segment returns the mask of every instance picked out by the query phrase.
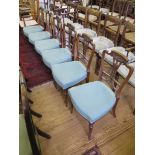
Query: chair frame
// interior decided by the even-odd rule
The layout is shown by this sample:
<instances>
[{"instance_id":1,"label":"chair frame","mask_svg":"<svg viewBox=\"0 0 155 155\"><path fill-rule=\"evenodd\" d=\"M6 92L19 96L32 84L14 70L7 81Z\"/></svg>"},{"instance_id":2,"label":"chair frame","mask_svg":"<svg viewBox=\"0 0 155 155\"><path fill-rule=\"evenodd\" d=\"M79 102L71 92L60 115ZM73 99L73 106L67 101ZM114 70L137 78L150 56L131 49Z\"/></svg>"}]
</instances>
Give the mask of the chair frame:
<instances>
[{"instance_id":1,"label":"chair frame","mask_svg":"<svg viewBox=\"0 0 155 155\"><path fill-rule=\"evenodd\" d=\"M100 31L100 27L101 15L102 15L101 11L96 10L91 8L90 8L87 10L86 19L85 27L88 27L88 25L92 25L96 27L96 32L98 35ZM89 20L89 16L92 15L97 17L97 20L93 22Z\"/></svg>"},{"instance_id":2,"label":"chair frame","mask_svg":"<svg viewBox=\"0 0 155 155\"><path fill-rule=\"evenodd\" d=\"M123 30L120 41L120 45L126 47L134 47L135 45L135 41L130 40L126 38L126 34L130 33L134 33L135 31L135 24L133 24L128 21L129 22L125 22L124 30ZM126 43L127 44L124 43L125 41Z\"/></svg>"},{"instance_id":3,"label":"chair frame","mask_svg":"<svg viewBox=\"0 0 155 155\"><path fill-rule=\"evenodd\" d=\"M103 79L103 74L106 74L106 76L109 76L110 80L109 82L113 82L113 85L110 85L114 87L110 87L114 92L116 96L116 99L114 107L112 109L112 113L115 118L116 116L116 112L115 114L116 107L120 98L120 95L123 88L128 81L131 76L133 72L133 68L131 66L127 65L127 61L128 61L127 57L126 57L117 51L111 51L111 53L107 52L109 51L104 50L102 54L102 64L100 68L99 79L99 81L102 81ZM118 82L119 78L119 73L118 75L117 69L118 69L120 65L121 65L124 64L129 70L129 72L127 76L121 84ZM111 71L110 74L109 74L105 72L103 67L104 65L104 60L107 63L105 60L105 56L106 54L112 56L113 58L113 64L110 66L113 66ZM92 139L92 135L93 127L95 123L96 122L92 123L91 123L87 120L89 125L88 140L90 140ZM73 111L73 105L70 100L71 106L71 114ZM117 90L115 89L118 84L119 88ZM99 121L101 119L100 117ZM83 118L86 120L84 117Z\"/></svg>"}]
</instances>

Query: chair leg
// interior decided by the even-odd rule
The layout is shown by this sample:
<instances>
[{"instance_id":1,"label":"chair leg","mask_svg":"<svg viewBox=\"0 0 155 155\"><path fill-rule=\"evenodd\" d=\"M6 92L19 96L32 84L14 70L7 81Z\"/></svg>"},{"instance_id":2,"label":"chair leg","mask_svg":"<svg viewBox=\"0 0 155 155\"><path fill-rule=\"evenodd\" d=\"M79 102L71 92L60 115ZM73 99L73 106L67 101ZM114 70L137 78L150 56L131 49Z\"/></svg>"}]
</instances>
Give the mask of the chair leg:
<instances>
[{"instance_id":1,"label":"chair leg","mask_svg":"<svg viewBox=\"0 0 155 155\"><path fill-rule=\"evenodd\" d=\"M93 123L89 123L89 127L88 140L91 140L92 136L93 127Z\"/></svg>"},{"instance_id":2,"label":"chair leg","mask_svg":"<svg viewBox=\"0 0 155 155\"><path fill-rule=\"evenodd\" d=\"M72 114L73 112L73 104L71 102L71 105L70 110Z\"/></svg>"},{"instance_id":3,"label":"chair leg","mask_svg":"<svg viewBox=\"0 0 155 155\"><path fill-rule=\"evenodd\" d=\"M47 139L50 139L51 137L51 136L41 130L37 127L36 128L36 129L39 135Z\"/></svg>"},{"instance_id":4,"label":"chair leg","mask_svg":"<svg viewBox=\"0 0 155 155\"><path fill-rule=\"evenodd\" d=\"M101 59L99 55L97 53L96 56L96 61L95 70L95 74L98 75L99 74L99 70L101 63Z\"/></svg>"},{"instance_id":5,"label":"chair leg","mask_svg":"<svg viewBox=\"0 0 155 155\"><path fill-rule=\"evenodd\" d=\"M66 89L65 91L65 98L66 108L68 105L68 94Z\"/></svg>"},{"instance_id":6,"label":"chair leg","mask_svg":"<svg viewBox=\"0 0 155 155\"><path fill-rule=\"evenodd\" d=\"M41 114L36 112L31 109L30 112L31 110L31 114L39 118L43 117L42 116Z\"/></svg>"},{"instance_id":7,"label":"chair leg","mask_svg":"<svg viewBox=\"0 0 155 155\"><path fill-rule=\"evenodd\" d=\"M112 109L112 114L115 118L116 116L116 108L119 100L119 96L116 100L114 107Z\"/></svg>"},{"instance_id":8,"label":"chair leg","mask_svg":"<svg viewBox=\"0 0 155 155\"><path fill-rule=\"evenodd\" d=\"M53 83L56 89L58 89L57 84L53 79Z\"/></svg>"}]
</instances>

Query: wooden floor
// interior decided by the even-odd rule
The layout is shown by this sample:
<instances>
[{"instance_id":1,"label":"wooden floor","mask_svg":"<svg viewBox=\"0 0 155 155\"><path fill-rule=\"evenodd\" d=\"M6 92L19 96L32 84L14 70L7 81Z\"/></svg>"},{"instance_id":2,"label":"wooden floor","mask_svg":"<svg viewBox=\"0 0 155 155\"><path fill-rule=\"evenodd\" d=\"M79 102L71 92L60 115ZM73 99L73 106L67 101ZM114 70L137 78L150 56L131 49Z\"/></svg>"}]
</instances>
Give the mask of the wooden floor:
<instances>
[{"instance_id":1,"label":"wooden floor","mask_svg":"<svg viewBox=\"0 0 155 155\"><path fill-rule=\"evenodd\" d=\"M134 115L132 114L132 110L130 105L134 106L134 88L129 85L127 85L122 93L123 95L119 102L116 112L117 118L114 118L110 113L96 123L93 132L93 138L90 142L87 137L88 131L88 125L86 121L74 110L73 114L70 113L69 108L65 106L64 97L61 92L55 89L54 85L53 85L52 81L33 88L32 91L31 98L34 102L32 109L43 114L43 117L39 119L34 117L34 121L39 128L45 131L53 137L49 140L39 137L41 147L43 155L81 155L85 150L90 148L96 144L98 145L103 155L134 155L135 149L135 137L134 132L135 128L134 119ZM91 72L91 81L96 80L97 76ZM92 67L92 71L95 69Z\"/></svg>"}]
</instances>

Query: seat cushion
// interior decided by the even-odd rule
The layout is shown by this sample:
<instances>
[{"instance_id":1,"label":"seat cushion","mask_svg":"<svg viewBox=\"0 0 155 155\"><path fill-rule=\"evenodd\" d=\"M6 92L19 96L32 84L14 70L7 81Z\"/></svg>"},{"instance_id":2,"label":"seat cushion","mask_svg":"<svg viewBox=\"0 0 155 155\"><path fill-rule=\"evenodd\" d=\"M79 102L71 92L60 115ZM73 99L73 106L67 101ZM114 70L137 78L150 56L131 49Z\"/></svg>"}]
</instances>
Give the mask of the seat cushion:
<instances>
[{"instance_id":1,"label":"seat cushion","mask_svg":"<svg viewBox=\"0 0 155 155\"><path fill-rule=\"evenodd\" d=\"M86 33L89 37L93 38L97 36L97 33L94 31L88 28L82 28L84 29L80 29L76 30L77 33L81 35L84 33Z\"/></svg>"},{"instance_id":2,"label":"seat cushion","mask_svg":"<svg viewBox=\"0 0 155 155\"><path fill-rule=\"evenodd\" d=\"M129 71L127 67L123 65L121 65L118 70L118 72L121 76L125 78L127 75ZM135 87L135 71L134 71L130 78L128 82L134 87ZM135 68L135 63L133 62L134 63L131 63L128 65L134 68Z\"/></svg>"},{"instance_id":3,"label":"seat cushion","mask_svg":"<svg viewBox=\"0 0 155 155\"><path fill-rule=\"evenodd\" d=\"M112 50L115 50L119 52L125 56L127 56L128 58L128 63L132 63L131 62L135 61L135 55L131 52L128 53L128 56L127 55L127 50L126 52L125 48L117 46L118 47L114 47L107 49L110 53ZM111 64L113 63L113 59L110 55L106 55L105 58L106 61ZM101 55L103 51L102 50L100 51L99 52L100 57Z\"/></svg>"},{"instance_id":4,"label":"seat cushion","mask_svg":"<svg viewBox=\"0 0 155 155\"><path fill-rule=\"evenodd\" d=\"M94 81L96 82L92 82L88 83L78 86L70 88L68 92L71 99L72 103L78 112L86 119L91 123L93 123L105 115L111 110L115 103L116 99L114 92L108 87L103 83L99 81Z\"/></svg>"},{"instance_id":5,"label":"seat cushion","mask_svg":"<svg viewBox=\"0 0 155 155\"><path fill-rule=\"evenodd\" d=\"M89 4L90 0L82 0L82 5L85 7Z\"/></svg>"},{"instance_id":6,"label":"seat cushion","mask_svg":"<svg viewBox=\"0 0 155 155\"><path fill-rule=\"evenodd\" d=\"M28 26L23 28L23 31L24 35L28 37L28 36L30 33L39 32L43 31L44 29L42 26L38 25L34 26Z\"/></svg>"},{"instance_id":7,"label":"seat cushion","mask_svg":"<svg viewBox=\"0 0 155 155\"><path fill-rule=\"evenodd\" d=\"M25 23L26 27L27 26L37 25L38 23L34 20L26 20Z\"/></svg>"},{"instance_id":8,"label":"seat cushion","mask_svg":"<svg viewBox=\"0 0 155 155\"><path fill-rule=\"evenodd\" d=\"M109 13L109 9L105 8L100 8L100 10L102 13L103 14L108 14Z\"/></svg>"},{"instance_id":9,"label":"seat cushion","mask_svg":"<svg viewBox=\"0 0 155 155\"><path fill-rule=\"evenodd\" d=\"M96 52L98 52L102 50L104 50L111 47L114 47L114 45L113 41L112 41L109 39L103 36L98 36L93 38L93 43L95 44L95 48Z\"/></svg>"},{"instance_id":10,"label":"seat cushion","mask_svg":"<svg viewBox=\"0 0 155 155\"><path fill-rule=\"evenodd\" d=\"M73 62L68 62L55 65L53 65L51 69L52 69L53 77L59 86L60 86L64 89L66 89L77 84L85 79L86 79L87 75L87 71L84 65L78 61L71 61Z\"/></svg>"},{"instance_id":11,"label":"seat cushion","mask_svg":"<svg viewBox=\"0 0 155 155\"><path fill-rule=\"evenodd\" d=\"M50 39L51 35L50 33L46 31L41 31L43 32L38 32L32 33L28 35L29 41L30 43L34 45L35 43L35 41L44 40L46 39Z\"/></svg>"},{"instance_id":12,"label":"seat cushion","mask_svg":"<svg viewBox=\"0 0 155 155\"><path fill-rule=\"evenodd\" d=\"M99 9L99 6L97 5L91 5L93 6L90 5L87 7L95 9Z\"/></svg>"},{"instance_id":13,"label":"seat cushion","mask_svg":"<svg viewBox=\"0 0 155 155\"><path fill-rule=\"evenodd\" d=\"M36 52L40 54L41 56L41 53L45 50L57 48L61 47L60 46L60 44L58 40L56 39L45 39L47 40L43 40L35 41L35 44L34 44Z\"/></svg>"},{"instance_id":14,"label":"seat cushion","mask_svg":"<svg viewBox=\"0 0 155 155\"><path fill-rule=\"evenodd\" d=\"M46 51L42 52L42 58L45 65L50 68L53 66L51 65L62 63L67 62L72 60L72 55L69 49L67 48L59 48L55 49L45 50Z\"/></svg>"},{"instance_id":15,"label":"seat cushion","mask_svg":"<svg viewBox=\"0 0 155 155\"><path fill-rule=\"evenodd\" d=\"M78 17L82 19L85 19L85 14L81 13L78 13Z\"/></svg>"}]
</instances>

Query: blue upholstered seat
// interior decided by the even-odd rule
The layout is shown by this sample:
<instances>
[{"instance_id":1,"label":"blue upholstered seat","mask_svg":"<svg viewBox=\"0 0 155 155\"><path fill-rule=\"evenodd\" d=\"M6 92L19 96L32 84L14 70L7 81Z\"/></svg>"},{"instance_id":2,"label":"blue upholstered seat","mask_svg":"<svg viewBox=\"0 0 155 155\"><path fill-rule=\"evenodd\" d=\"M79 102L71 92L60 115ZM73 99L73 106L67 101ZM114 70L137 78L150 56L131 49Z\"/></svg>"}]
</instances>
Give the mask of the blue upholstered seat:
<instances>
[{"instance_id":1,"label":"blue upholstered seat","mask_svg":"<svg viewBox=\"0 0 155 155\"><path fill-rule=\"evenodd\" d=\"M43 32L38 32L32 33L28 35L29 41L30 43L34 45L35 43L35 41L44 40L46 39L50 39L51 35L50 33L46 31L41 31Z\"/></svg>"},{"instance_id":2,"label":"blue upholstered seat","mask_svg":"<svg viewBox=\"0 0 155 155\"><path fill-rule=\"evenodd\" d=\"M42 55L42 58L44 63L47 67L51 68L52 65L61 63L71 61L72 59L72 55L69 49L67 48L59 48L55 49L52 49L43 51L41 55Z\"/></svg>"},{"instance_id":3,"label":"blue upholstered seat","mask_svg":"<svg viewBox=\"0 0 155 155\"><path fill-rule=\"evenodd\" d=\"M99 81L94 81L96 82L92 82L84 84L79 86L73 87L68 90L72 103L78 112L86 119L91 123L93 123L105 115L111 110L115 103L116 99L114 92L108 87L103 83Z\"/></svg>"},{"instance_id":4,"label":"blue upholstered seat","mask_svg":"<svg viewBox=\"0 0 155 155\"><path fill-rule=\"evenodd\" d=\"M56 81L58 85L62 87L64 89L66 89L77 84L78 83L84 80L85 78L86 80L87 75L87 71L84 65L78 61L71 61L73 62L68 62L54 65L51 67L53 75L54 80Z\"/></svg>"},{"instance_id":5,"label":"blue upholstered seat","mask_svg":"<svg viewBox=\"0 0 155 155\"><path fill-rule=\"evenodd\" d=\"M28 37L29 34L36 32L40 32L44 30L44 28L42 26L38 25L34 26L27 26L23 28L23 31L24 35Z\"/></svg>"},{"instance_id":6,"label":"blue upholstered seat","mask_svg":"<svg viewBox=\"0 0 155 155\"><path fill-rule=\"evenodd\" d=\"M44 50L52 49L57 48L59 48L60 43L59 42L57 39L45 39L47 40L43 40L35 41L35 44L34 44L36 52L40 54L40 56L43 51L44 53Z\"/></svg>"}]
</instances>

